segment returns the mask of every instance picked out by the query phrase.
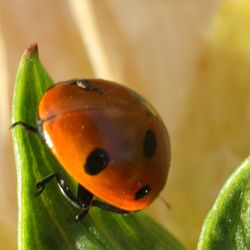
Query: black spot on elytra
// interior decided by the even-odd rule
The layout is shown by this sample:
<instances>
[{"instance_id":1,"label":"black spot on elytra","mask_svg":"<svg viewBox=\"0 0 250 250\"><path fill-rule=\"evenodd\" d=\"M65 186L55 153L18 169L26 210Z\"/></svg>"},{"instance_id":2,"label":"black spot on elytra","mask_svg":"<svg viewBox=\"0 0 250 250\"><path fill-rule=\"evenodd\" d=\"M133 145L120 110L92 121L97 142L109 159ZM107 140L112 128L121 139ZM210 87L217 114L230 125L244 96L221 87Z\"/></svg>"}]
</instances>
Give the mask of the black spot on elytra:
<instances>
[{"instance_id":1,"label":"black spot on elytra","mask_svg":"<svg viewBox=\"0 0 250 250\"><path fill-rule=\"evenodd\" d=\"M154 155L156 151L157 145L157 141L154 131L152 129L148 129L145 134L144 139L144 155L148 158L152 158Z\"/></svg>"},{"instance_id":2,"label":"black spot on elytra","mask_svg":"<svg viewBox=\"0 0 250 250\"><path fill-rule=\"evenodd\" d=\"M109 157L106 151L102 149L97 149L99 148L95 149L89 154L84 167L86 173L90 175L96 175L103 171L107 166L109 161Z\"/></svg>"},{"instance_id":3,"label":"black spot on elytra","mask_svg":"<svg viewBox=\"0 0 250 250\"><path fill-rule=\"evenodd\" d=\"M145 186L141 188L136 192L135 197L134 199L137 200L141 199L147 195L150 191L150 187L149 185L145 185Z\"/></svg>"}]
</instances>

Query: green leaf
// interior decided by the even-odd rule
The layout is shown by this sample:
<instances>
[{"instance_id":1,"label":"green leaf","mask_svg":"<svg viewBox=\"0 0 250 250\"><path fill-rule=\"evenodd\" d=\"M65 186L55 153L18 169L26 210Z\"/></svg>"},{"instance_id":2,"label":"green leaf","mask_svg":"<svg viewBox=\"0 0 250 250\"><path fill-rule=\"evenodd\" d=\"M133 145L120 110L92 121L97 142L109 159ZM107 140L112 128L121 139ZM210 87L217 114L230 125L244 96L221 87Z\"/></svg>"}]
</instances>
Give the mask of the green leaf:
<instances>
[{"instance_id":1,"label":"green leaf","mask_svg":"<svg viewBox=\"0 0 250 250\"><path fill-rule=\"evenodd\" d=\"M51 154L44 142L38 134L28 130L21 126L17 126L12 129L17 169L18 189L19 221L19 249L31 250L38 249L88 249L131 249L172 249L184 249L182 245L169 233L143 213L134 213L126 216L122 215L117 215L103 211L97 208L91 208L89 214L81 222L73 223L75 215L79 212L69 204L59 191L55 182L52 182L47 185L45 190L38 198L34 198L35 184L44 177L54 172L59 171L67 178L67 182L71 188L76 188L76 183L70 178L66 174ZM12 123L22 121L32 126L36 127L36 115L38 103L40 98L46 89L52 85L52 81L39 61L37 46L33 44L24 54L20 63L17 75L13 102Z\"/></svg>"},{"instance_id":2,"label":"green leaf","mask_svg":"<svg viewBox=\"0 0 250 250\"><path fill-rule=\"evenodd\" d=\"M214 250L219 249L250 249L250 158L248 158L236 170L224 185L212 209L208 214L203 226L198 245L198 250L205 250L210 249Z\"/></svg>"}]
</instances>

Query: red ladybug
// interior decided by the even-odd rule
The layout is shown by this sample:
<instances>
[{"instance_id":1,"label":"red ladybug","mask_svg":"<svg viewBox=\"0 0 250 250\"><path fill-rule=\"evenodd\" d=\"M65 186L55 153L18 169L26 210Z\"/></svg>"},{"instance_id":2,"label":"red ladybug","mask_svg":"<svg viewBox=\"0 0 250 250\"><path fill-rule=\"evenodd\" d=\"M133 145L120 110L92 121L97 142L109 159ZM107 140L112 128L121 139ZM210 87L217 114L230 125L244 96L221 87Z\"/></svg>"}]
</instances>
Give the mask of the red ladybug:
<instances>
[{"instance_id":1,"label":"red ladybug","mask_svg":"<svg viewBox=\"0 0 250 250\"><path fill-rule=\"evenodd\" d=\"M170 162L170 150L169 137L163 122L153 107L142 97L128 88L110 81L95 79L62 81L47 90L42 97L39 104L37 124L39 132L54 155L69 174L73 178L79 183L78 194L76 198L59 173L53 173L37 183L38 195L43 191L46 183L55 177L62 192L73 205L81 209L80 213L76 217L76 221L86 215L90 206L94 206L118 213L126 213L143 209L153 201L164 187L167 179ZM22 122L16 122L13 126L20 124L33 131L37 130ZM93 200L93 196L100 198Z\"/></svg>"}]
</instances>

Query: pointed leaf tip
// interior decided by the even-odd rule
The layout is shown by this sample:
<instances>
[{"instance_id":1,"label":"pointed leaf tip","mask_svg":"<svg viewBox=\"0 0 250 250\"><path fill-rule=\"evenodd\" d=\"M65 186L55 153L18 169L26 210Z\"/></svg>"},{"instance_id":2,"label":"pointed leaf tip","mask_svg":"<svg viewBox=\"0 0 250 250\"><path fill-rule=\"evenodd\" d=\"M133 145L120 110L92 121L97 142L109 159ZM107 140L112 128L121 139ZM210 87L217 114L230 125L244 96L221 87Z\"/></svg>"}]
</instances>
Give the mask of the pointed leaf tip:
<instances>
[{"instance_id":1,"label":"pointed leaf tip","mask_svg":"<svg viewBox=\"0 0 250 250\"><path fill-rule=\"evenodd\" d=\"M24 56L28 56L28 57L32 55L33 54L37 54L38 52L38 44L36 43L31 44L26 50L25 49Z\"/></svg>"}]
</instances>

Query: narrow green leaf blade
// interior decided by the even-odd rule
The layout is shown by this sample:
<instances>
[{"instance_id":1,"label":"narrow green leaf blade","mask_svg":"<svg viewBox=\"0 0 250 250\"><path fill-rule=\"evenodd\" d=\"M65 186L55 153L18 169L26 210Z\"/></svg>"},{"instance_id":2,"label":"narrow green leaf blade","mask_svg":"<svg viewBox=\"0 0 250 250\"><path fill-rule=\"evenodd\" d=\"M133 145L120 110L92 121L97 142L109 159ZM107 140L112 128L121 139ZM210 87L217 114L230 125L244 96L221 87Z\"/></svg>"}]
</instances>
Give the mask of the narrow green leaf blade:
<instances>
[{"instance_id":1,"label":"narrow green leaf blade","mask_svg":"<svg viewBox=\"0 0 250 250\"><path fill-rule=\"evenodd\" d=\"M54 172L60 172L65 178L72 189L76 188L76 184L63 170L54 158L39 135L33 132L27 130L21 126L17 126L12 129L17 168L18 188L19 220L19 249L29 250L38 249L38 250L53 249L67 250L74 249L96 249L100 250L105 249L165 249L184 249L182 245L169 233L142 213L136 213L125 216L112 214L96 208L91 208L88 216L78 223L74 223L74 216L79 212L69 204L61 194L55 182L48 183L44 192L38 198L34 198L35 184L44 177ZM12 122L21 121L36 127L36 118L37 106L40 98L45 90L52 85L52 81L40 63L37 48L34 44L24 54L21 61L17 75L13 103Z\"/></svg>"},{"instance_id":2,"label":"narrow green leaf blade","mask_svg":"<svg viewBox=\"0 0 250 250\"><path fill-rule=\"evenodd\" d=\"M224 185L215 203L206 218L203 226L198 245L198 250L217 249L250 249L250 158L247 158L236 170Z\"/></svg>"}]
</instances>

